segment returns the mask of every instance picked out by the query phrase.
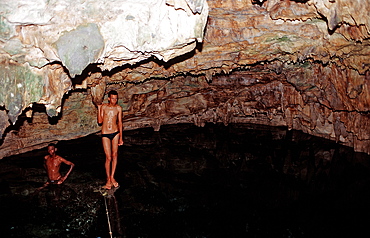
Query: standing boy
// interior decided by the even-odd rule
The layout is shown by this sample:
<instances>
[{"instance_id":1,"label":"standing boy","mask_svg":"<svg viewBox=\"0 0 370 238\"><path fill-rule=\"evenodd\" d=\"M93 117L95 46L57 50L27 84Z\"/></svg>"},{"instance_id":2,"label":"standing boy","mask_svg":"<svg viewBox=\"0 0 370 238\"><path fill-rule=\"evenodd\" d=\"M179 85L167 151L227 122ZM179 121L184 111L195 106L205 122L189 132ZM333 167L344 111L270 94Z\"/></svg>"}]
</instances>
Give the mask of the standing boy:
<instances>
[{"instance_id":1,"label":"standing boy","mask_svg":"<svg viewBox=\"0 0 370 238\"><path fill-rule=\"evenodd\" d=\"M114 176L117 164L118 146L123 145L122 132L122 108L117 104L118 100L118 93L113 90L108 93L108 103L106 104L98 105L98 123L102 125L101 136L102 134L102 142L104 150L106 156L105 167L107 179L106 185L102 187L106 189L111 189L113 185L114 188L120 186L114 178Z\"/></svg>"}]
</instances>

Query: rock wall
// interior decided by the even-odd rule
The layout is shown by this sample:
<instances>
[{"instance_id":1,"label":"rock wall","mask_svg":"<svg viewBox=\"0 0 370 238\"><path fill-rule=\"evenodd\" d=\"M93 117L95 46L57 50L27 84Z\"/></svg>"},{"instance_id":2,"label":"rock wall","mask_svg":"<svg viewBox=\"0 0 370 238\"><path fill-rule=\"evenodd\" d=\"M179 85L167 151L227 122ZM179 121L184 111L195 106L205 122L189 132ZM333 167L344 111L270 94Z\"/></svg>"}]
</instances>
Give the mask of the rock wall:
<instances>
[{"instance_id":1,"label":"rock wall","mask_svg":"<svg viewBox=\"0 0 370 238\"><path fill-rule=\"evenodd\" d=\"M204 20L204 14L209 14L206 29L202 31L204 24L195 24L195 33L180 45L161 48L153 42L152 36L146 35L153 26L129 37L137 44L129 43L124 47L117 47L110 51L108 42L121 39L126 33L114 37L112 32L100 30L104 45L103 51L98 40L91 43L95 48L84 59L89 59L84 64L82 58L68 66L67 57L61 57L64 53L54 49L59 58L40 68L43 76L28 81L39 86L40 82L54 82L53 78L61 79L53 93L44 85L43 93L36 92L29 95L40 95L29 101L45 104L48 115L59 115L53 125L42 110L34 111L33 119L23 119L14 126L9 126L3 121L1 125L6 125L0 156L5 156L38 147L49 141L72 138L98 132L95 119L96 109L94 105L103 102L105 92L114 89L119 91L120 103L124 110L124 130L150 126L158 131L163 124L192 123L201 126L208 122L236 123L245 122L287 127L330 139L352 147L357 151L370 153L369 122L369 67L370 63L369 30L369 3L342 0L282 1L278 0L212 1L190 1L168 1L165 5L188 16L194 15ZM89 25L73 24L75 30L69 30L63 35L67 40L63 40L62 33L54 37L60 48L69 48L63 45L68 39L80 38L80 32L89 32L99 38L95 27L103 25L94 22ZM9 103L2 103L8 114L1 111L1 118L22 112L23 107L17 106L18 110L8 110ZM28 71L23 69L16 77L4 60L6 74L16 78L24 78ZM112 19L127 21L134 20L126 14L124 20L112 12ZM179 25L173 24L172 31L178 33ZM70 96L62 100L64 94L72 89ZM39 124L34 123L35 117L42 118ZM40 132L37 142L31 138ZM61 100L52 100L55 93ZM39 131L40 125L46 131ZM73 72L75 66L80 69ZM1 18L5 23L8 18ZM152 18L144 21L151 22ZM29 31L25 36L30 37Z\"/></svg>"}]
</instances>

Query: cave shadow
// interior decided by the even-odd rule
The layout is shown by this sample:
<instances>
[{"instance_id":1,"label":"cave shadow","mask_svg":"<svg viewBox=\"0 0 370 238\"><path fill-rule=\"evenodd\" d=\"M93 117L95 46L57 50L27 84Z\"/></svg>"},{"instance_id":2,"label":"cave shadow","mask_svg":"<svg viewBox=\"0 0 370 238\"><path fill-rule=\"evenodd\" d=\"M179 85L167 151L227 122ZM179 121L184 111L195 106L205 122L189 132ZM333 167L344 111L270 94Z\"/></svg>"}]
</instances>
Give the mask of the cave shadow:
<instances>
[{"instance_id":1,"label":"cave shadow","mask_svg":"<svg viewBox=\"0 0 370 238\"><path fill-rule=\"evenodd\" d=\"M252 4L257 5L261 7L263 6L263 4L267 1L265 0L261 0L263 1L259 0L252 0ZM310 0L291 0L291 1L304 4L308 2Z\"/></svg>"},{"instance_id":2,"label":"cave shadow","mask_svg":"<svg viewBox=\"0 0 370 238\"><path fill-rule=\"evenodd\" d=\"M71 78L72 83L73 87L74 87L79 84L82 84L83 81L87 79L90 75L96 73L101 73L102 75L102 71L101 68L97 67L100 65L97 63L93 63L91 64L90 64L84 69L80 75L76 75L74 78Z\"/></svg>"}]
</instances>

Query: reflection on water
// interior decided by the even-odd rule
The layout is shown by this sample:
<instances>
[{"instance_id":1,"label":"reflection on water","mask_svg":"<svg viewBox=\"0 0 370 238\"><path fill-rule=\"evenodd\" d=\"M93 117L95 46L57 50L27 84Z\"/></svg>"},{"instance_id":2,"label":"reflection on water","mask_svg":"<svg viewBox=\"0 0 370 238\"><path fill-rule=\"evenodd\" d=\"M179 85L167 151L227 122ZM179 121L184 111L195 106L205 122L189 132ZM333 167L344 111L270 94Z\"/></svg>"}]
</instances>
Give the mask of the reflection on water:
<instances>
[{"instance_id":1,"label":"reflection on water","mask_svg":"<svg viewBox=\"0 0 370 238\"><path fill-rule=\"evenodd\" d=\"M123 230L122 232L120 213L119 215L118 203L116 198L114 194L118 188L111 188L113 189L101 191L102 194L104 198L104 202L109 233L109 237L122 237L124 234Z\"/></svg>"},{"instance_id":2,"label":"reflection on water","mask_svg":"<svg viewBox=\"0 0 370 238\"><path fill-rule=\"evenodd\" d=\"M104 155L99 136L91 136L75 140L60 142L58 153L77 165L63 186L52 187L35 192L47 179L42 164L46 150L39 150L1 160L0 165L0 233L12 237L338 237L363 237L369 235L370 189L370 157L326 140L310 136L299 132L276 128L238 124L228 126L207 124L205 128L199 128L192 125L180 125L164 126L158 133L149 128L125 132L125 144L120 148L116 179L122 187L107 192L100 189L105 180Z\"/></svg>"}]
</instances>

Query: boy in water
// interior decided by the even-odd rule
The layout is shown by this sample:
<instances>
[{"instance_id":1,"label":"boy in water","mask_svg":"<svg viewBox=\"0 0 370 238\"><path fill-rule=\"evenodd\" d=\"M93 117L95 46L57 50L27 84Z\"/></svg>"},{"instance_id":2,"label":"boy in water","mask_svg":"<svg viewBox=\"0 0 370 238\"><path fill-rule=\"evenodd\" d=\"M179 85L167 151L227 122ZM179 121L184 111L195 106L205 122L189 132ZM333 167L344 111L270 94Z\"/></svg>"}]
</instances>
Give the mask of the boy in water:
<instances>
[{"instance_id":1,"label":"boy in water","mask_svg":"<svg viewBox=\"0 0 370 238\"><path fill-rule=\"evenodd\" d=\"M49 154L44 157L44 166L47 172L48 176L48 180L45 184L44 187L50 184L61 184L65 181L72 170L75 164L67 160L56 154L57 149L55 144L52 143L48 145L48 152ZM60 173L60 167L62 163L64 163L71 166L68 172L63 176Z\"/></svg>"},{"instance_id":2,"label":"boy in water","mask_svg":"<svg viewBox=\"0 0 370 238\"><path fill-rule=\"evenodd\" d=\"M123 145L122 132L122 107L117 104L118 100L118 93L113 90L108 93L108 103L104 104L98 105L98 123L102 125L101 136L102 134L102 142L104 150L106 156L105 167L107 179L106 185L102 187L106 189L110 189L113 187L118 187L119 185L115 179L114 176L117 164L118 146Z\"/></svg>"}]
</instances>

